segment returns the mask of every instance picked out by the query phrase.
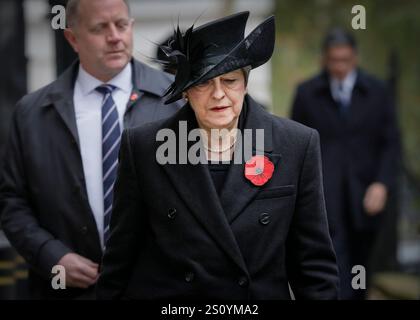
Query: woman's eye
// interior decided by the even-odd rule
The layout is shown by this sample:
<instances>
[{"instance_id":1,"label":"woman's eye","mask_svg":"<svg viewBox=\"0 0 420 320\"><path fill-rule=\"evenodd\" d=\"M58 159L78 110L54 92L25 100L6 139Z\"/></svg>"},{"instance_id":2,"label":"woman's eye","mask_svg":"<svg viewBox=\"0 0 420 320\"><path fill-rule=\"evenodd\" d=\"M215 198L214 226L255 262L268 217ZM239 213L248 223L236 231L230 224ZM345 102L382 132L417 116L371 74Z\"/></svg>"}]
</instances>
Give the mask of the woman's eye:
<instances>
[{"instance_id":1,"label":"woman's eye","mask_svg":"<svg viewBox=\"0 0 420 320\"><path fill-rule=\"evenodd\" d=\"M234 84L236 81L236 79L224 79L224 81L223 79L224 83L229 84Z\"/></svg>"},{"instance_id":2,"label":"woman's eye","mask_svg":"<svg viewBox=\"0 0 420 320\"><path fill-rule=\"evenodd\" d=\"M209 85L209 81L208 81L201 83L196 86L200 88L201 88L205 87Z\"/></svg>"}]
</instances>

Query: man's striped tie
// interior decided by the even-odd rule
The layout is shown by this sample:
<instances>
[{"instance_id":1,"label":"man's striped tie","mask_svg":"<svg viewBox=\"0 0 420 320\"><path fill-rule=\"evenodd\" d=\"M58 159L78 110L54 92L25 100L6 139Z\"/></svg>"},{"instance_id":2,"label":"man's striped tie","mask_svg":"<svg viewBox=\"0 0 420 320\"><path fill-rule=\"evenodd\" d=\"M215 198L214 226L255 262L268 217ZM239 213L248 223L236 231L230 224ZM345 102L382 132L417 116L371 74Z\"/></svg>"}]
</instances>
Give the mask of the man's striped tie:
<instances>
[{"instance_id":1,"label":"man's striped tie","mask_svg":"<svg viewBox=\"0 0 420 320\"><path fill-rule=\"evenodd\" d=\"M103 179L104 207L104 245L105 245L110 233L109 226L112 212L113 190L117 172L118 156L121 137L121 131L119 123L118 111L112 96L112 91L116 88L111 85L103 85L96 88L96 90L104 95L102 106L102 157Z\"/></svg>"}]
</instances>

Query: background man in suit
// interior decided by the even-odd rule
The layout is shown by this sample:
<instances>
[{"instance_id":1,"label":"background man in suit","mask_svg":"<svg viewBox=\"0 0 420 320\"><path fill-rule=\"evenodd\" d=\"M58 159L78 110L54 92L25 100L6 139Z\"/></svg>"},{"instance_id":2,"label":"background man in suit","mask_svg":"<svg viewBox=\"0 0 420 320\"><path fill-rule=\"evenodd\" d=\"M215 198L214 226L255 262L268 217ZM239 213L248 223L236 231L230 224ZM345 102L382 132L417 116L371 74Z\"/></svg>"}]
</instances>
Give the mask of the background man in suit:
<instances>
[{"instance_id":1,"label":"background man in suit","mask_svg":"<svg viewBox=\"0 0 420 320\"><path fill-rule=\"evenodd\" d=\"M132 58L132 31L133 23L126 0L69 0L66 10L68 27L65 31L65 36L80 58L57 80L45 87L24 97L17 105L12 121L11 132L1 177L0 196L1 223L10 242L30 265L29 284L33 298L93 298L93 286L97 279L99 264L106 239L112 204L113 187L117 165L121 129L139 125L171 115L178 109L178 104L164 105L162 97L171 80L170 76L148 67ZM58 264L65 267L67 290L53 290L51 286L51 269Z\"/></svg>"},{"instance_id":2,"label":"background man in suit","mask_svg":"<svg viewBox=\"0 0 420 320\"><path fill-rule=\"evenodd\" d=\"M323 72L298 86L291 115L293 119L318 130L320 134L324 177L325 193L330 229L337 256L341 281L341 297L345 299L364 298L364 290L353 290L351 286L351 268L355 265L362 265L366 267L383 215L389 193L395 184L399 146L399 137L395 111L384 85L378 80L359 69L358 64L356 43L352 35L340 29L334 29L325 38L323 48Z\"/></svg>"}]
</instances>

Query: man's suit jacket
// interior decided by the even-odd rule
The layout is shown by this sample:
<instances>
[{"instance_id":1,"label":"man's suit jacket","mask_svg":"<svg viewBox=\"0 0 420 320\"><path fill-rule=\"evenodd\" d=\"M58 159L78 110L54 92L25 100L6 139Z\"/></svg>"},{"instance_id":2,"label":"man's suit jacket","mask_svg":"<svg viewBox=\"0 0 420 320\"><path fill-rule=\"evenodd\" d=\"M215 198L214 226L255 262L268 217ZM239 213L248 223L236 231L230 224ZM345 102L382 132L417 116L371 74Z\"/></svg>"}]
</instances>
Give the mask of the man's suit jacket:
<instances>
[{"instance_id":1,"label":"man's suit jacket","mask_svg":"<svg viewBox=\"0 0 420 320\"><path fill-rule=\"evenodd\" d=\"M51 268L67 253L74 252L99 263L101 259L102 251L95 221L88 201L79 144L73 101L73 90L79 63L75 63L64 74L51 84L33 93L27 95L16 105L0 186L0 202L1 224L10 242L30 265L29 279L32 296L36 298L57 297L62 298L79 296L84 290L69 289L55 291L50 288ZM129 101L124 118L124 127L128 128L170 116L180 107L176 104L164 105L162 95L172 80L171 76L133 60L133 93L137 94L138 99Z\"/></svg>"},{"instance_id":2,"label":"man's suit jacket","mask_svg":"<svg viewBox=\"0 0 420 320\"><path fill-rule=\"evenodd\" d=\"M346 115L340 116L339 106L332 97L329 82L328 74L324 72L298 86L292 110L292 119L317 130L320 135L321 149L323 165L325 194L327 209L333 234L342 228L335 225L344 223L341 216L342 212L349 210L350 214L350 224L357 230L370 230L378 225L381 215L374 217L369 217L363 210L363 200L367 187L374 182L383 182L390 190L394 186L396 178L399 149L399 135L394 107L384 84L360 70L358 71L350 105ZM348 193L348 199L342 197Z\"/></svg>"},{"instance_id":3,"label":"man's suit jacket","mask_svg":"<svg viewBox=\"0 0 420 320\"><path fill-rule=\"evenodd\" d=\"M160 128L170 128L179 137L179 121L187 121L189 131L197 126L194 113L188 104L170 119L142 127L127 130L123 133L119 171L114 194L115 205L111 225L111 235L104 255L101 274L97 286L97 296L102 299L124 298L145 299L177 298L192 299L212 298L231 299L290 299L288 281L297 298L330 299L337 297L337 272L335 256L329 236L323 195L321 165L318 135L316 131L289 120L273 117L247 95L248 114L245 121L244 129L260 129L264 129L264 153L275 165L274 175L266 184L260 187L254 185L244 177L244 164L231 165L219 199L206 164L159 164L156 160L156 151L161 143L156 141L156 135Z\"/></svg>"}]
</instances>

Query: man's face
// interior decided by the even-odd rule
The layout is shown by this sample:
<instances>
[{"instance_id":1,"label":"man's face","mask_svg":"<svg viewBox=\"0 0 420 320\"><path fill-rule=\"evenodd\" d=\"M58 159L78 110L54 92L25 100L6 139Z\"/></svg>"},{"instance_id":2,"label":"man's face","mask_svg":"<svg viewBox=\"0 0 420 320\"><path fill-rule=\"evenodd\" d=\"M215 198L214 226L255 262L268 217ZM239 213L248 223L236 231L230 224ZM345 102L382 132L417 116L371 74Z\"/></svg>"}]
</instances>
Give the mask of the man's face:
<instances>
[{"instance_id":1,"label":"man's face","mask_svg":"<svg viewBox=\"0 0 420 320\"><path fill-rule=\"evenodd\" d=\"M81 0L78 9L78 17L74 26L65 30L66 37L79 56L80 62L84 69L93 76L102 81L107 82L121 71L127 64L131 60L133 47L133 39L132 35L133 21L129 16L128 8L123 0Z\"/></svg>"},{"instance_id":2,"label":"man's face","mask_svg":"<svg viewBox=\"0 0 420 320\"><path fill-rule=\"evenodd\" d=\"M357 59L357 55L355 51L351 46L345 45L336 45L338 46L333 46L327 49L324 54L323 61L324 66L330 75L334 78L340 79L341 80L345 78L353 69L357 67L358 60Z\"/></svg>"}]
</instances>

